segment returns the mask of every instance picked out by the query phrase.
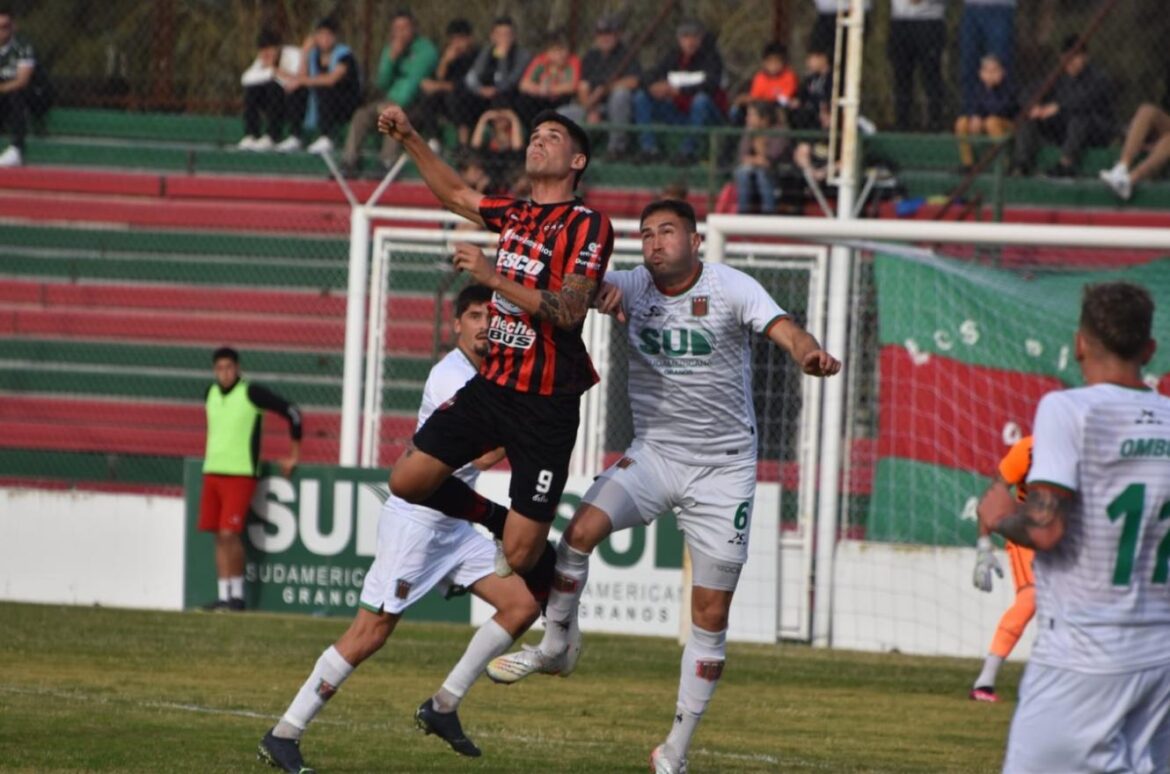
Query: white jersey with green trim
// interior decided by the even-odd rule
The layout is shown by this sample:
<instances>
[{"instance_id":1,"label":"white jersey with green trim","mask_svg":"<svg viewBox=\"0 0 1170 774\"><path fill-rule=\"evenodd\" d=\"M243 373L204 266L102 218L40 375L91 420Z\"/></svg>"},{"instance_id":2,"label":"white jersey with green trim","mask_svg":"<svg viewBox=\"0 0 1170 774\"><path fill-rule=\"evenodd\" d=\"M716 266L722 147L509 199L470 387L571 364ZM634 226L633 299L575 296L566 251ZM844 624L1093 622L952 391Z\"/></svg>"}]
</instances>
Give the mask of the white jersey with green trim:
<instances>
[{"instance_id":1,"label":"white jersey with green trim","mask_svg":"<svg viewBox=\"0 0 1170 774\"><path fill-rule=\"evenodd\" d=\"M1033 427L1034 449L1028 484L1049 483L1076 493L1063 539L1053 551L1037 551L1035 560L1038 636L1031 658L1037 663L1090 673L1122 673L1170 663L1170 397L1106 383L1050 393L1040 401Z\"/></svg>"},{"instance_id":2,"label":"white jersey with green trim","mask_svg":"<svg viewBox=\"0 0 1170 774\"><path fill-rule=\"evenodd\" d=\"M704 264L694 284L676 295L665 295L655 286L645 266L627 271L609 271L604 280L622 289L622 306L628 320L629 362L629 395L636 435L665 456L688 464L715 466L754 460L757 454L756 420L751 393L751 332L764 333L786 314L753 277L723 264Z\"/></svg>"}]
</instances>

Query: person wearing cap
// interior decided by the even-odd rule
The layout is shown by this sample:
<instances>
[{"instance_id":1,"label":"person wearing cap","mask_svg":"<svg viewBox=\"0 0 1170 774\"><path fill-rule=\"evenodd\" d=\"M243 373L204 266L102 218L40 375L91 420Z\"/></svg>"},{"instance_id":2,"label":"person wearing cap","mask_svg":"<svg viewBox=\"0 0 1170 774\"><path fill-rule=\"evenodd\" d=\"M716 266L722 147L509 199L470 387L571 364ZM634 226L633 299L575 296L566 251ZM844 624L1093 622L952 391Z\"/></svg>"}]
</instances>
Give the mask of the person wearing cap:
<instances>
[{"instance_id":1,"label":"person wearing cap","mask_svg":"<svg viewBox=\"0 0 1170 774\"><path fill-rule=\"evenodd\" d=\"M635 123L644 126L655 124L686 124L696 129L723 122L726 110L726 97L720 85L723 73L723 63L712 39L698 21L686 20L677 27L677 43L642 80L644 85L634 96ZM640 162L653 163L661 160L662 152L654 132L646 130L640 134ZM672 161L676 164L691 164L697 157L695 133L688 133L680 144L679 149Z\"/></svg>"},{"instance_id":2,"label":"person wearing cap","mask_svg":"<svg viewBox=\"0 0 1170 774\"><path fill-rule=\"evenodd\" d=\"M284 80L283 87L292 95L292 135L276 146L277 151L287 152L301 150L304 129L318 129L319 137L306 149L311 153L330 153L334 147L332 136L348 122L361 101L360 75L356 59L351 49L338 40L339 23L332 17L325 17L318 22L313 33L307 37L302 47L303 53L300 72L295 77Z\"/></svg>"},{"instance_id":3,"label":"person wearing cap","mask_svg":"<svg viewBox=\"0 0 1170 774\"><path fill-rule=\"evenodd\" d=\"M443 118L458 127L460 145L466 145L469 135L469 127L475 124L475 117L469 109L469 94L464 81L478 55L479 50L474 38L471 23L462 17L449 22L446 28L446 41L433 75L420 82L420 96L408 111L413 124L424 137L436 142L439 130L438 119Z\"/></svg>"},{"instance_id":4,"label":"person wearing cap","mask_svg":"<svg viewBox=\"0 0 1170 774\"><path fill-rule=\"evenodd\" d=\"M1060 160L1047 173L1052 179L1076 178L1081 153L1085 147L1106 145L1116 129L1112 101L1113 88L1109 78L1089 61L1088 52L1075 34L1067 37L1062 47L1063 61L1061 75L1039 103L1033 106L1017 131L1014 166L1021 174L1030 174L1042 138L1060 145Z\"/></svg>"},{"instance_id":5,"label":"person wearing cap","mask_svg":"<svg viewBox=\"0 0 1170 774\"><path fill-rule=\"evenodd\" d=\"M641 76L641 68L636 56L632 56L620 37L621 21L615 14L600 17L594 28L595 34L593 46L586 52L581 64L581 78L577 88L576 99L560 111L579 123L591 124L606 121L613 124L628 125L632 119L633 94ZM613 162L625 155L628 147L628 133L616 129L609 134L605 158Z\"/></svg>"},{"instance_id":6,"label":"person wearing cap","mask_svg":"<svg viewBox=\"0 0 1170 774\"><path fill-rule=\"evenodd\" d=\"M420 93L421 81L434 73L438 60L438 52L433 42L418 33L417 20L410 11L402 9L395 12L391 20L386 44L380 55L375 85L377 90L375 98L354 113L342 157L342 164L348 175L355 173L361 164L361 150L363 142L376 123L377 117L387 104L394 103L409 109ZM385 137L379 157L384 167L389 167L397 154L397 144Z\"/></svg>"}]
</instances>

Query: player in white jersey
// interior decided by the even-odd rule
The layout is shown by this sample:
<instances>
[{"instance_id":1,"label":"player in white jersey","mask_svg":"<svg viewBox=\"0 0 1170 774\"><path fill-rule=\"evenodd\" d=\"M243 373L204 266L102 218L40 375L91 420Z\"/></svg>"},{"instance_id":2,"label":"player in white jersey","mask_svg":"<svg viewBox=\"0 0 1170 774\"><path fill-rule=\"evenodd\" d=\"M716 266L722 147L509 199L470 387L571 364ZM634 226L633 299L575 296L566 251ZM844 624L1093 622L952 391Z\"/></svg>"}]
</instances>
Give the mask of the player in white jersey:
<instances>
[{"instance_id":1,"label":"player in white jersey","mask_svg":"<svg viewBox=\"0 0 1170 774\"><path fill-rule=\"evenodd\" d=\"M757 435L751 392L751 334L765 335L795 358L807 375L828 376L837 373L841 364L793 321L753 278L733 268L699 261L700 240L692 207L682 201L664 200L649 204L640 216L644 265L631 271L610 271L599 295L598 308L628 322L630 348L629 395L635 426L635 439L623 457L600 476L586 495L559 543L554 585L548 601L546 632L539 648L496 658L487 669L491 679L511 683L534 672L561 673L575 657L572 627L587 576L589 553L612 532L651 522L666 509L677 509L693 565L692 628L682 659L680 686L673 730L651 755L651 767L659 772L684 772L690 741L724 667L729 606L747 555L756 479Z\"/></svg>"},{"instance_id":2,"label":"player in white jersey","mask_svg":"<svg viewBox=\"0 0 1170 774\"><path fill-rule=\"evenodd\" d=\"M320 656L312 672L278 724L265 735L259 746L259 759L288 772L308 773L299 748L300 737L308 724L358 665L378 651L390 636L405 610L435 587L463 586L496 608L496 615L478 629L460 660L438 690L419 707L415 718L422 730L439 735L463 756L480 756L480 750L464 735L455 709L491 658L503 653L539 616L539 607L518 575L497 575L497 547L470 524L390 496L384 506L379 523L376 556L364 580L359 608L349 629ZM457 392L476 372L487 350L488 308L492 291L475 284L461 291L456 302L456 348L431 369L424 390L418 425ZM456 473L472 487L480 469L486 469L502 458L502 451L491 451Z\"/></svg>"},{"instance_id":3,"label":"player in white jersey","mask_svg":"<svg viewBox=\"0 0 1170 774\"><path fill-rule=\"evenodd\" d=\"M1141 376L1156 347L1151 335L1154 306L1148 291L1132 284L1117 282L1086 287L1074 348L1087 386L1050 393L1040 401L1033 426L1035 440L1026 501L1017 506L1004 486L995 487L980 507L980 521L1015 543L1035 548L1037 638L1020 690L1020 700L1011 726L1004 767L1005 772L1170 772L1170 446L1170 399L1147 389Z\"/></svg>"}]
</instances>

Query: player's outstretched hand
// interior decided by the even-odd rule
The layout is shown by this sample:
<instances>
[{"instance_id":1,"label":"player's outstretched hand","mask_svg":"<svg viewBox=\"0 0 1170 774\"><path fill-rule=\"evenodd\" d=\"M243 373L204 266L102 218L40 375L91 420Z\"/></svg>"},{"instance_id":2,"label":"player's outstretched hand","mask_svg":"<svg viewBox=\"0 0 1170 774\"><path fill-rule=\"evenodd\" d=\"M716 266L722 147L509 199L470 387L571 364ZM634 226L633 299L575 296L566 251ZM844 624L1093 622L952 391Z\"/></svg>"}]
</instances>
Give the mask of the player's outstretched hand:
<instances>
[{"instance_id":1,"label":"player's outstretched hand","mask_svg":"<svg viewBox=\"0 0 1170 774\"><path fill-rule=\"evenodd\" d=\"M479 247L466 242L459 242L454 245L455 251L452 257L453 267L458 271L466 272L475 282L491 287L491 282L497 275L494 266Z\"/></svg>"},{"instance_id":2,"label":"player's outstretched hand","mask_svg":"<svg viewBox=\"0 0 1170 774\"><path fill-rule=\"evenodd\" d=\"M612 315L623 325L627 320L625 313L621 305L622 295L621 289L616 285L603 281L597 294L594 305L597 310L603 314Z\"/></svg>"},{"instance_id":3,"label":"player's outstretched hand","mask_svg":"<svg viewBox=\"0 0 1170 774\"><path fill-rule=\"evenodd\" d=\"M801 364L803 372L809 375L821 377L831 376L839 372L842 363L825 351L819 349L808 353L803 359Z\"/></svg>"},{"instance_id":4,"label":"player's outstretched hand","mask_svg":"<svg viewBox=\"0 0 1170 774\"><path fill-rule=\"evenodd\" d=\"M973 583L976 588L984 592L990 592L992 588L992 580L991 575L993 571L1002 579L1004 575L1002 568L995 556L992 543L990 537L984 535L977 540L977 555L973 575Z\"/></svg>"},{"instance_id":5,"label":"player's outstretched hand","mask_svg":"<svg viewBox=\"0 0 1170 774\"><path fill-rule=\"evenodd\" d=\"M391 138L400 142L404 141L414 130L403 108L392 103L380 113L377 123L378 131L383 134L389 135Z\"/></svg>"}]
</instances>

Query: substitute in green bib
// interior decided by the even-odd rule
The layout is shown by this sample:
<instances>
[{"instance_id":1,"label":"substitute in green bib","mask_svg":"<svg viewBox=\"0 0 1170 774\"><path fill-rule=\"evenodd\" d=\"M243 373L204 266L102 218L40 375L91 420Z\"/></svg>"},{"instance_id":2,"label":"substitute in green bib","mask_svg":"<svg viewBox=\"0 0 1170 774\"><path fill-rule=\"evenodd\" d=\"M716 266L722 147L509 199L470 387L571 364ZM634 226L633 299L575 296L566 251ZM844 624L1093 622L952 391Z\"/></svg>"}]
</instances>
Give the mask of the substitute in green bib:
<instances>
[{"instance_id":1,"label":"substitute in green bib","mask_svg":"<svg viewBox=\"0 0 1170 774\"><path fill-rule=\"evenodd\" d=\"M216 611L244 609L244 578L245 556L241 535L259 474L263 414L266 410L281 414L289 423L291 446L288 456L278 461L282 474L289 477L299 460L302 425L301 412L297 407L265 387L245 380L241 377L238 352L230 347L220 347L212 356L215 382L209 385L205 396L207 433L202 494L198 526L200 530L215 533L215 553L218 583L218 599L204 607Z\"/></svg>"}]
</instances>

